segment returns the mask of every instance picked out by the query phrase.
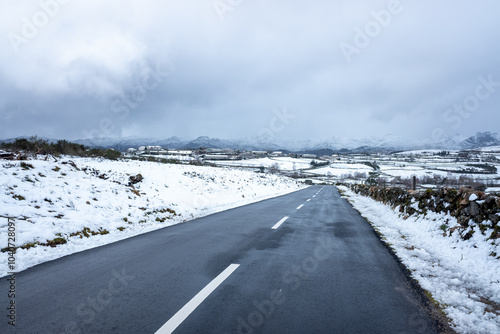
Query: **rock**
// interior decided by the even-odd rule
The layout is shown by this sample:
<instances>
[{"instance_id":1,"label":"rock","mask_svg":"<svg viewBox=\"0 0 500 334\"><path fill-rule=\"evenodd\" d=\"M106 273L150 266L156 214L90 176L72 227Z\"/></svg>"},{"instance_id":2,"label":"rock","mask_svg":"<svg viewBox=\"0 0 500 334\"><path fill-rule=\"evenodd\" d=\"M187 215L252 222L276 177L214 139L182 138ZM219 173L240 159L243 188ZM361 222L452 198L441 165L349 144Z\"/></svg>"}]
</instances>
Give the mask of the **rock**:
<instances>
[{"instance_id":1,"label":"rock","mask_svg":"<svg viewBox=\"0 0 500 334\"><path fill-rule=\"evenodd\" d=\"M15 159L15 155L12 153L0 153L0 159L13 160Z\"/></svg>"},{"instance_id":2,"label":"rock","mask_svg":"<svg viewBox=\"0 0 500 334\"><path fill-rule=\"evenodd\" d=\"M480 211L479 210L479 205L475 202L471 202L470 205L470 214L471 216L475 216L479 215Z\"/></svg>"},{"instance_id":3,"label":"rock","mask_svg":"<svg viewBox=\"0 0 500 334\"><path fill-rule=\"evenodd\" d=\"M489 218L489 220L494 224L492 225L496 225L500 220L500 216L499 216L496 214L490 214L488 218Z\"/></svg>"},{"instance_id":4,"label":"rock","mask_svg":"<svg viewBox=\"0 0 500 334\"><path fill-rule=\"evenodd\" d=\"M464 215L468 216L472 215L469 213L471 212L470 207L465 207L467 208L462 209L461 213Z\"/></svg>"},{"instance_id":5,"label":"rock","mask_svg":"<svg viewBox=\"0 0 500 334\"><path fill-rule=\"evenodd\" d=\"M467 227L469 222L470 218L462 215L463 216L458 217L457 220L457 221L461 226L466 227Z\"/></svg>"},{"instance_id":6,"label":"rock","mask_svg":"<svg viewBox=\"0 0 500 334\"><path fill-rule=\"evenodd\" d=\"M143 176L140 174L138 174L134 176L130 176L129 179L129 184L134 185L132 184L136 184L142 181L143 181Z\"/></svg>"},{"instance_id":7,"label":"rock","mask_svg":"<svg viewBox=\"0 0 500 334\"><path fill-rule=\"evenodd\" d=\"M492 196L487 196L489 197L486 197L483 204L484 204L485 208L489 208L490 209L494 207L496 203L496 198Z\"/></svg>"}]
</instances>

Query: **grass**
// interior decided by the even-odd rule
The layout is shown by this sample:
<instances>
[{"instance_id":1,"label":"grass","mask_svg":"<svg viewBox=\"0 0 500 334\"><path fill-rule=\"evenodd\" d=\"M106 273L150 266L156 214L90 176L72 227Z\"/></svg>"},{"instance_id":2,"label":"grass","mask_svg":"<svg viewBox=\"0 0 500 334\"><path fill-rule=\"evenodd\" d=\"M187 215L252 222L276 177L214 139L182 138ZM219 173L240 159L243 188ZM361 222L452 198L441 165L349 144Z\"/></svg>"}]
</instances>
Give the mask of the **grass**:
<instances>
[{"instance_id":1,"label":"grass","mask_svg":"<svg viewBox=\"0 0 500 334\"><path fill-rule=\"evenodd\" d=\"M92 236L99 235L104 235L109 234L109 231L105 229L101 228L98 229L98 231L94 231L87 227L84 227L84 229L80 231L75 232L70 234L70 237L77 236L78 236L82 239L84 237L88 238Z\"/></svg>"},{"instance_id":2,"label":"grass","mask_svg":"<svg viewBox=\"0 0 500 334\"><path fill-rule=\"evenodd\" d=\"M32 164L24 163L26 162L22 162L21 161L20 166L23 170L27 170L34 169L34 166Z\"/></svg>"},{"instance_id":3,"label":"grass","mask_svg":"<svg viewBox=\"0 0 500 334\"><path fill-rule=\"evenodd\" d=\"M53 247L57 247L55 246L62 244L66 244L67 242L67 240L61 237L59 237L52 240L47 240L47 243L42 245Z\"/></svg>"},{"instance_id":4,"label":"grass","mask_svg":"<svg viewBox=\"0 0 500 334\"><path fill-rule=\"evenodd\" d=\"M447 305L443 305L436 300L428 290L424 289L423 290L425 295L432 304L434 304L434 305L444 319L448 319L448 317L446 313L444 311L444 307Z\"/></svg>"},{"instance_id":5,"label":"grass","mask_svg":"<svg viewBox=\"0 0 500 334\"><path fill-rule=\"evenodd\" d=\"M6 248L1 249L1 252L6 253L4 252L14 251L14 252L19 248L24 249L28 249L33 248L39 246L56 247L57 245L66 244L67 240L59 236L59 237L52 239L54 240L49 240L48 239L46 243L41 243L37 241L29 243L27 243L23 245L18 247L14 247Z\"/></svg>"},{"instance_id":6,"label":"grass","mask_svg":"<svg viewBox=\"0 0 500 334\"><path fill-rule=\"evenodd\" d=\"M175 216L177 216L177 213L173 210L169 208L164 208L162 209L156 209L152 211L146 212L145 215L150 215L156 213L169 213Z\"/></svg>"},{"instance_id":7,"label":"grass","mask_svg":"<svg viewBox=\"0 0 500 334\"><path fill-rule=\"evenodd\" d=\"M29 176L24 176L26 177L22 180L24 181L32 183L34 183L36 182L32 180Z\"/></svg>"}]
</instances>

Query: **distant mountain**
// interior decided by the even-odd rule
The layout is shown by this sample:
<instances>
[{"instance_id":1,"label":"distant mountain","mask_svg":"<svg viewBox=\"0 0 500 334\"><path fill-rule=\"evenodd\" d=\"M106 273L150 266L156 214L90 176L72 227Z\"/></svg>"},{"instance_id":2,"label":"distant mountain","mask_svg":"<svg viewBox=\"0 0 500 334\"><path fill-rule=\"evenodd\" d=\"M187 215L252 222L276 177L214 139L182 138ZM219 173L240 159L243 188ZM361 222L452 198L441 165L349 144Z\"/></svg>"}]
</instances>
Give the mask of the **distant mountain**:
<instances>
[{"instance_id":1,"label":"distant mountain","mask_svg":"<svg viewBox=\"0 0 500 334\"><path fill-rule=\"evenodd\" d=\"M426 139L409 139L391 135L361 138L353 138L333 137L323 140L300 139L300 138L268 140L264 141L260 138L249 138L234 140L228 140L203 136L197 138L193 140L183 140L177 137L173 137L161 140L148 138L125 138L121 139L103 138L95 140L82 140L76 142L89 146L111 147L123 151L130 147L136 148L140 146L151 145L158 145L166 148L179 149L214 148L221 148L252 150L283 150L287 151L317 154L321 152L325 154L340 153L379 153L410 150L427 149L445 149L449 150L472 149L489 146L500 145L500 137L497 133L485 132L478 132L477 134L468 138L458 137L445 137L438 141L433 141L432 138Z\"/></svg>"},{"instance_id":2,"label":"distant mountain","mask_svg":"<svg viewBox=\"0 0 500 334\"><path fill-rule=\"evenodd\" d=\"M95 147L112 148L120 151L124 151L130 148L137 148L141 146L161 146L167 148L180 148L185 144L182 140L177 137L172 137L165 139L160 140L156 138L124 137L126 138L113 138L102 137L98 138L91 138L87 139L75 140L74 142L90 147Z\"/></svg>"},{"instance_id":3,"label":"distant mountain","mask_svg":"<svg viewBox=\"0 0 500 334\"><path fill-rule=\"evenodd\" d=\"M33 136L19 136L19 137L4 139L0 139L0 143L11 143L19 139L29 139ZM49 142L50 143L54 143L58 141L58 139L43 137L36 137L39 139L45 140Z\"/></svg>"},{"instance_id":4,"label":"distant mountain","mask_svg":"<svg viewBox=\"0 0 500 334\"><path fill-rule=\"evenodd\" d=\"M122 138L97 138L77 140L75 142L86 146L93 147L113 148L117 150L124 151L130 148L137 148L141 146L160 146L170 149L224 148L233 149L266 151L271 150L287 151L305 153L311 153L320 155L338 153L383 153L399 151L426 149L437 149L450 150L473 149L491 146L500 146L500 137L497 133L485 132L478 132L477 134L468 138L454 137L446 137L438 141L434 141L430 138L425 140L403 138L391 135L361 138L350 138L334 137L324 140L316 140L295 138L287 139L280 138L276 139L249 138L230 140L202 136L192 140L186 140L176 137L171 137L166 139L130 137ZM9 142L13 141L17 138L2 140ZM57 140L47 139L51 141Z\"/></svg>"},{"instance_id":5,"label":"distant mountain","mask_svg":"<svg viewBox=\"0 0 500 334\"><path fill-rule=\"evenodd\" d=\"M500 138L497 133L485 132L478 132L476 135L468 138L461 143L462 149L474 149L482 147L495 146L500 145Z\"/></svg>"},{"instance_id":6,"label":"distant mountain","mask_svg":"<svg viewBox=\"0 0 500 334\"><path fill-rule=\"evenodd\" d=\"M182 148L192 149L201 148L218 148L220 149L225 148L229 148L233 149L239 146L237 142L215 138L211 138L206 136L201 136L192 141L185 143Z\"/></svg>"}]
</instances>

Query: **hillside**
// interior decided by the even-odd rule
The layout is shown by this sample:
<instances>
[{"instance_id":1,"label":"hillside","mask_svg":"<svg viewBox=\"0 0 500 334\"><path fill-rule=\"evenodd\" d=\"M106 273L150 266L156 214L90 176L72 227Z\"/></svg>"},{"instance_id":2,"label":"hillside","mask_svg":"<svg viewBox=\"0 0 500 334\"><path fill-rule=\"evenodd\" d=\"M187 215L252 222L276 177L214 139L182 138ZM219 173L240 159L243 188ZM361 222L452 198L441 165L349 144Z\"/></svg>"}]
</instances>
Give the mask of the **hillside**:
<instances>
[{"instance_id":1,"label":"hillside","mask_svg":"<svg viewBox=\"0 0 500 334\"><path fill-rule=\"evenodd\" d=\"M43 262L76 252L95 247L174 224L184 222L213 213L294 191L304 187L289 178L225 168L162 164L150 162L124 161L113 161L101 159L64 157L58 161L41 159L16 162L1 160L0 179L0 234L7 235L9 222L15 225L18 271ZM7 269L7 239L3 238L0 245L4 252L0 253L1 268ZM0 272L1 277L6 272Z\"/></svg>"}]
</instances>

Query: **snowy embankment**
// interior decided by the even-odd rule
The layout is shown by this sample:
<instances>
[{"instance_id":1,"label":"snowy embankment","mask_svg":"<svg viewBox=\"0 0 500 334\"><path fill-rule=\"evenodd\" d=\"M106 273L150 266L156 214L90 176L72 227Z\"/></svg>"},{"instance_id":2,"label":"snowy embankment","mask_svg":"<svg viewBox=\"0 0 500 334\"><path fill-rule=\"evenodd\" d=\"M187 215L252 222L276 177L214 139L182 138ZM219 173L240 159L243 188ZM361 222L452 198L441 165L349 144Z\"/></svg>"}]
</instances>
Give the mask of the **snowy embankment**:
<instances>
[{"instance_id":1,"label":"snowy embankment","mask_svg":"<svg viewBox=\"0 0 500 334\"><path fill-rule=\"evenodd\" d=\"M96 159L67 157L56 161L30 160L23 162L0 161L0 247L3 251L0 255L0 277L9 272L8 261L8 231L15 229L16 263L15 271L20 271L37 264L143 233L239 206L299 190L303 186L288 178L227 168L219 168L132 161L113 161ZM130 177L141 173L143 180L129 187Z\"/></svg>"},{"instance_id":2,"label":"snowy embankment","mask_svg":"<svg viewBox=\"0 0 500 334\"><path fill-rule=\"evenodd\" d=\"M425 290L427 290L438 303L450 320L455 330L460 333L500 333L500 261L495 254L500 254L499 239L487 241L487 236L475 232L470 240L462 240L457 232L444 236L440 227L457 219L448 215L430 212L425 216L420 215L404 216L399 213L398 208L393 208L367 197L356 194L342 185L339 189L349 201L382 235L384 240L395 252L405 266L411 271L413 276Z\"/></svg>"}]
</instances>

